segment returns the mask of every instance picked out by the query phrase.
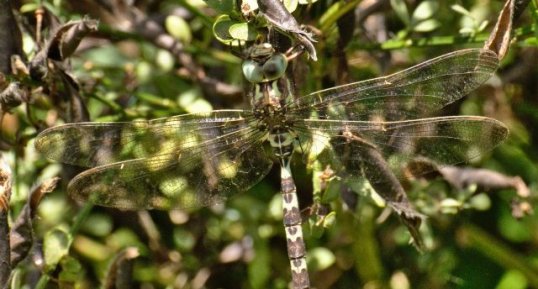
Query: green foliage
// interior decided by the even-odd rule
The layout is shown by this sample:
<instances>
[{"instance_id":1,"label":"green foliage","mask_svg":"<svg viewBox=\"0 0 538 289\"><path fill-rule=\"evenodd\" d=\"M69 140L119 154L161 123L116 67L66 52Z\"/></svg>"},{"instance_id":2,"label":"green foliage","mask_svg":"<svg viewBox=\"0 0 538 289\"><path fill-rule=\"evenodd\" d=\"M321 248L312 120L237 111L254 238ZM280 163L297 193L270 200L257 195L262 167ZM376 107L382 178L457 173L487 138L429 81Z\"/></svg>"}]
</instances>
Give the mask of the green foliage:
<instances>
[{"instance_id":1,"label":"green foliage","mask_svg":"<svg viewBox=\"0 0 538 289\"><path fill-rule=\"evenodd\" d=\"M49 163L34 150L32 140L41 128L73 121L67 114L72 95L61 90L64 84L57 82L52 85L26 80L30 83L31 100L0 118L0 147L16 171L10 208L13 216L20 211L34 182L61 173L65 182L41 203L34 226L37 240L43 243L44 270L26 261L20 264L12 281L13 288L61 288L62 284L74 284L75 288L97 288L108 274L112 260L125 248L136 247L142 255L134 260L133 288L250 288L287 289L290 277L282 219L278 174L274 172L249 191L235 196L225 203L208 208L165 212L151 211L144 223L138 213L86 206L82 209L66 195L66 184L74 175L73 169ZM477 186L453 187L440 177L429 180L419 178L405 185L413 205L428 217L421 229L428 247L422 255L409 244L410 235L394 215L387 216L384 203L363 179L334 177L324 181L320 177L326 169L313 162L317 151L310 160L295 159L293 169L306 219L308 257L313 283L318 288L407 288L486 288L538 288L537 270L538 220L534 214L517 221L511 210L518 198L514 189L485 191ZM241 94L213 90L187 69L186 55L209 77L242 91L241 60L233 53L257 38L264 24L244 20L234 4L242 1L206 0L207 6L190 1L188 10L173 1L158 1L148 7L139 7L142 15L162 15L163 33L182 43L181 54L162 46L139 30L124 30L122 18L97 5L88 11L75 1L42 1L49 14L69 20L89 14L101 21L98 32L68 60L92 121L127 121L156 118L220 108L239 108L248 105ZM355 9L358 1L321 1L285 1L300 23L319 27L321 35L316 36L319 61L315 63L302 58L295 68L303 72L297 89L303 93L332 86L344 79L337 55L341 52L349 61L348 80L354 81L408 67L423 60L470 45L481 46L501 6L498 2L467 1L451 6L444 2L391 0L391 11L384 11L389 39L382 43L358 30L345 50L339 50L336 40L340 35L336 24ZM538 124L535 88L538 71L534 65L536 58L538 13L535 5L517 22L516 39L498 74L479 90L449 109L451 113L488 115L507 123L513 134L504 145L470 165L494 170L510 176L521 176L531 189L530 206L534 205L538 176L538 159L535 128ZM31 19L39 6L38 1L25 1L18 11ZM33 59L39 45L34 42L27 54ZM37 271L43 276L37 286L30 278ZM25 41L35 42L35 36L25 30ZM379 60L381 54L393 56L388 63ZM52 33L46 26L44 37Z\"/></svg>"}]
</instances>

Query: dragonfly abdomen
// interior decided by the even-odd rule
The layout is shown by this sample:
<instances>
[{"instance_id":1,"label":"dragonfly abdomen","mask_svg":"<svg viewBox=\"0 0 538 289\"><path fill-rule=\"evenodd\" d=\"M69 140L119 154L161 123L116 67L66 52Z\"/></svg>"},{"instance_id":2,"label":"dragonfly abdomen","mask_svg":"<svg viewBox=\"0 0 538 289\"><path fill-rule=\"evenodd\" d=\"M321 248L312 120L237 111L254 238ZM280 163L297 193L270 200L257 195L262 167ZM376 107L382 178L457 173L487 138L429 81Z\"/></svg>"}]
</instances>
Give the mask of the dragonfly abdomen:
<instances>
[{"instance_id":1,"label":"dragonfly abdomen","mask_svg":"<svg viewBox=\"0 0 538 289\"><path fill-rule=\"evenodd\" d=\"M283 220L285 228L288 252L291 268L293 288L296 289L304 289L310 287L306 260L306 252L302 229L301 225L302 221L296 191L296 187L292 177L288 159L282 159L281 174L281 181L283 212Z\"/></svg>"}]
</instances>

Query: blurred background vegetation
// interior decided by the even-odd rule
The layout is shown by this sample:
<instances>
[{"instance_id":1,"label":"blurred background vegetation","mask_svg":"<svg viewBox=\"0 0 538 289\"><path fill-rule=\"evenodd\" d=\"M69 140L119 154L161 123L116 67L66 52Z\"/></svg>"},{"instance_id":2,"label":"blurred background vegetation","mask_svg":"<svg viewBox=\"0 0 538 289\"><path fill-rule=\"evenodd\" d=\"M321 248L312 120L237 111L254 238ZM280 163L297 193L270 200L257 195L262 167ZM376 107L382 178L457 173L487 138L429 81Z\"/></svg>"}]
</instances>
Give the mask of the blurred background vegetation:
<instances>
[{"instance_id":1,"label":"blurred background vegetation","mask_svg":"<svg viewBox=\"0 0 538 289\"><path fill-rule=\"evenodd\" d=\"M17 37L13 24L20 26L22 43L13 45L21 57L18 71L5 70L2 84L17 81L25 94L16 101L1 100L0 152L13 171L9 218L16 220L35 185L59 175L62 179L54 191L43 196L33 219L33 238L29 256L14 268L7 288L141 288L288 288L290 277L279 197L279 172L275 168L260 184L220 205L191 211L124 211L74 203L65 193L67 182L82 169L49 162L35 151L32 140L40 130L63 123L79 121L123 121L154 118L221 108L245 108L240 60L230 47L218 41L213 29L214 21L234 5L232 0L50 1L2 1L0 29ZM466 165L483 168L516 178L510 187L486 190L476 184L456 189L440 177L428 180L418 179L405 186L416 209L428 217L421 228L427 247L422 253L409 244L410 236L401 222L365 194L352 194L359 198L353 208L339 198L330 201L331 217L308 216L305 224L310 274L315 288L430 288L490 288L505 289L538 288L538 220L532 212L538 180L538 61L538 1L521 1L514 25L514 41L497 74L479 89L447 109L448 113L490 116L505 123L511 130L508 140L487 155ZM482 47L505 3L493 0L435 1L340 1L320 0L314 3L290 2L299 23L310 25L315 33L318 61L307 63L296 87L303 93L391 73L436 56L465 47ZM312 192L320 176L299 159L293 164L302 209L312 204ZM77 20L75 32L65 23ZM14 12L10 19L5 12L10 4ZM529 187L531 195L521 194L521 188ZM84 36L80 45L72 35ZM38 67L45 67L48 73L40 74Z\"/></svg>"}]
</instances>

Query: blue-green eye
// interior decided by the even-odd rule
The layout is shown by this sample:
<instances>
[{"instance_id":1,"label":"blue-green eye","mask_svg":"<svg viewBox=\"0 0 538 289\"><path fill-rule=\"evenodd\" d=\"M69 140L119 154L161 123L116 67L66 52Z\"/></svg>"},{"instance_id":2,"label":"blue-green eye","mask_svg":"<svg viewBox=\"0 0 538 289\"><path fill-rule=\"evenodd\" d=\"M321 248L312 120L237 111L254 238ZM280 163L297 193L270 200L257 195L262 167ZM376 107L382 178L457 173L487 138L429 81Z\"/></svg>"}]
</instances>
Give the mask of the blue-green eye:
<instances>
[{"instance_id":1,"label":"blue-green eye","mask_svg":"<svg viewBox=\"0 0 538 289\"><path fill-rule=\"evenodd\" d=\"M281 53L277 53L272 56L264 63L262 68L264 76L266 81L274 80L280 78L286 72L288 62L285 56Z\"/></svg>"},{"instance_id":2,"label":"blue-green eye","mask_svg":"<svg viewBox=\"0 0 538 289\"><path fill-rule=\"evenodd\" d=\"M242 70L245 77L249 82L254 83L260 83L264 81L263 69L262 68L258 63L252 60L245 60L242 64Z\"/></svg>"}]
</instances>

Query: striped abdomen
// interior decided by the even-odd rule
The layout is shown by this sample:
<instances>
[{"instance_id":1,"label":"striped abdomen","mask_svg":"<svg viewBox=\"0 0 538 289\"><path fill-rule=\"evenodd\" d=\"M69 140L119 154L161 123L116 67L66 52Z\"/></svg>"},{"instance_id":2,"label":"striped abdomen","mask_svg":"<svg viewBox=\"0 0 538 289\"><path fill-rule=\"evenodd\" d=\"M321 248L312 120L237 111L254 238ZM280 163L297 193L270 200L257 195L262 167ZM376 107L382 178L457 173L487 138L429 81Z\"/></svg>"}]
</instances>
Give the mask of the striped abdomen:
<instances>
[{"instance_id":1,"label":"striped abdomen","mask_svg":"<svg viewBox=\"0 0 538 289\"><path fill-rule=\"evenodd\" d=\"M290 260L293 288L296 289L305 289L310 287L309 283L309 279L306 261L306 253L305 246L301 224L302 224L301 216L296 192L296 188L291 173L289 163L289 158L281 158L283 166L281 168L281 185L283 204L283 218L287 242L288 255Z\"/></svg>"}]
</instances>

